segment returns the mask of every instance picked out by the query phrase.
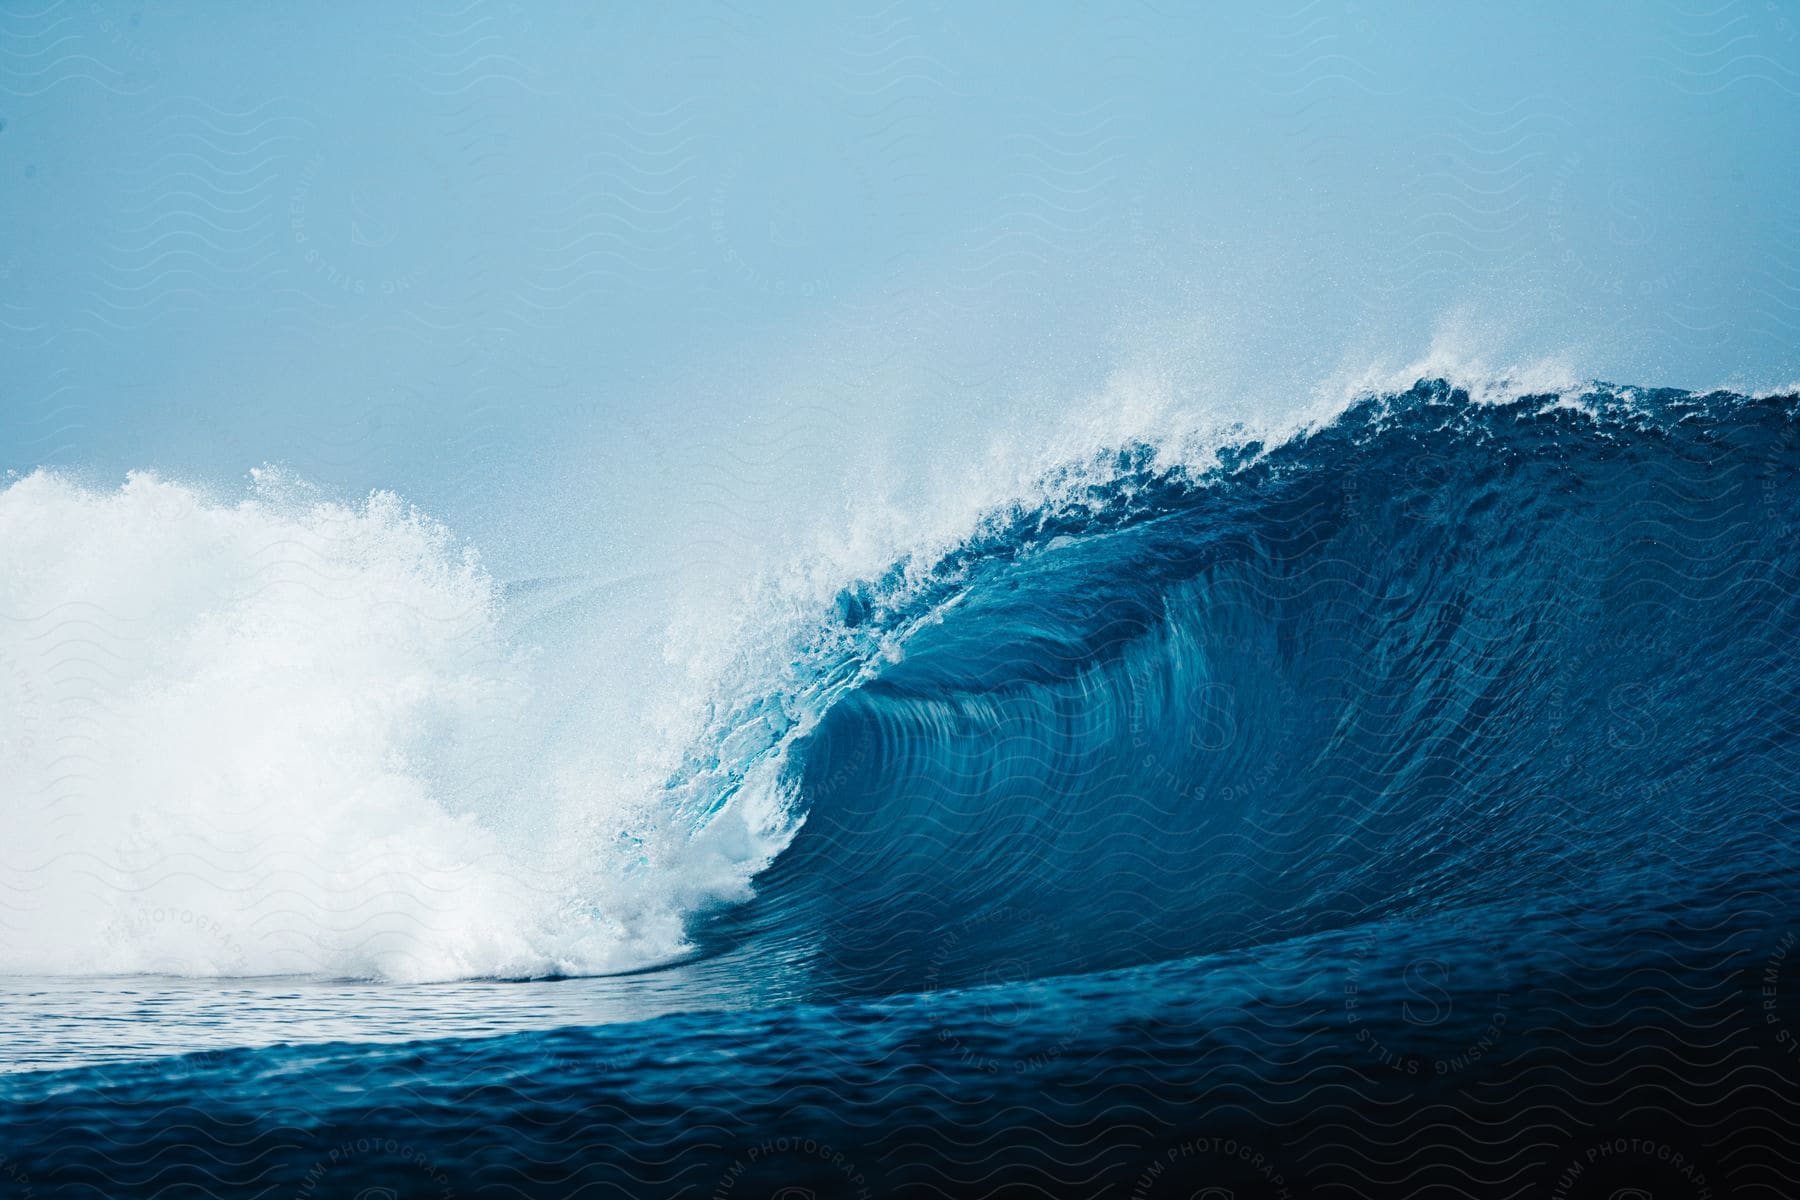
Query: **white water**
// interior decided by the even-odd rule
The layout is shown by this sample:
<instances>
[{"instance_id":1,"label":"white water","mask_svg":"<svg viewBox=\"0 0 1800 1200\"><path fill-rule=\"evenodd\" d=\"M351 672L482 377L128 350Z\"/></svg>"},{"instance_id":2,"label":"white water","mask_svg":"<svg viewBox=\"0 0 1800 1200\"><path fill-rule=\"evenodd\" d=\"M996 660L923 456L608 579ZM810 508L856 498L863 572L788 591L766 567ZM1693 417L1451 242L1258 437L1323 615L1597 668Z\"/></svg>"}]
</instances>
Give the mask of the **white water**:
<instances>
[{"instance_id":1,"label":"white water","mask_svg":"<svg viewBox=\"0 0 1800 1200\"><path fill-rule=\"evenodd\" d=\"M596 972L639 966L682 952L684 919L697 908L744 897L750 878L782 844L779 807L768 793L751 794L698 836L658 812L648 780L599 773L622 756L571 751L546 733L531 658L503 632L497 585L447 532L385 493L353 506L325 501L265 472L249 497L228 502L141 474L116 490L94 490L39 472L0 490L0 830L0 969L15 973L319 974L407 979Z\"/></svg>"}]
</instances>

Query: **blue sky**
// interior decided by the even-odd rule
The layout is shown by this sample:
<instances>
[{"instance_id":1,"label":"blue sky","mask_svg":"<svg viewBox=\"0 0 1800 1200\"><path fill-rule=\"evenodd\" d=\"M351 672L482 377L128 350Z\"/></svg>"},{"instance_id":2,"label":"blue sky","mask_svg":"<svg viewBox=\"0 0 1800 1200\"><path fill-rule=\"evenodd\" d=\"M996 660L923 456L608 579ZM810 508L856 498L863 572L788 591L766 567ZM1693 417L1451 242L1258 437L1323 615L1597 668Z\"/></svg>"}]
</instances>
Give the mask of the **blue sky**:
<instances>
[{"instance_id":1,"label":"blue sky","mask_svg":"<svg viewBox=\"0 0 1800 1200\"><path fill-rule=\"evenodd\" d=\"M510 4L243 6L30 0L0 14L0 470L50 465L105 481L142 467L231 489L250 467L276 462L336 493L394 487L470 536L511 573L593 566L632 556L633 529L692 520L694 497L724 480L733 511L777 511L799 489L836 497L875 477L899 485L988 431L1052 416L1116 372L1151 362L1193 391L1276 407L1325 377L1419 357L1447 327L1488 362L1563 356L1585 375L1650 385L1775 387L1800 378L1800 7L1785 3L1464 6L1338 3L1208 6L696 5L670 9Z\"/></svg>"}]
</instances>

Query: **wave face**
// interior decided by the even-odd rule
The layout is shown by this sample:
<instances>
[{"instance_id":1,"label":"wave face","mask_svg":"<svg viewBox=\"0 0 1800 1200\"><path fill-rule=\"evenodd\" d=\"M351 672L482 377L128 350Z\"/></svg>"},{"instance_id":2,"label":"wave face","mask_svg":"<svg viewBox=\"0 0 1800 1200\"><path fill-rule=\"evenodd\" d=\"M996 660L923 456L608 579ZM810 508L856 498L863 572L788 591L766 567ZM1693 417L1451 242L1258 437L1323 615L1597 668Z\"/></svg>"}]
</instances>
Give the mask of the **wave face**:
<instances>
[{"instance_id":1,"label":"wave face","mask_svg":"<svg viewBox=\"0 0 1800 1200\"><path fill-rule=\"evenodd\" d=\"M1047 503L1001 513L951 554L842 591L828 644L863 647L862 679L837 697L785 761L805 826L717 937L763 945L818 984L874 992L1012 981L1218 952L1400 915L1495 903L1517 905L1770 850L1763 820L1797 774L1800 458L1793 399L1604 389L1482 403L1441 381L1357 403L1327 425L1281 444L1234 446L1207 470L1161 464L1154 447L1133 447L1084 468Z\"/></svg>"}]
</instances>

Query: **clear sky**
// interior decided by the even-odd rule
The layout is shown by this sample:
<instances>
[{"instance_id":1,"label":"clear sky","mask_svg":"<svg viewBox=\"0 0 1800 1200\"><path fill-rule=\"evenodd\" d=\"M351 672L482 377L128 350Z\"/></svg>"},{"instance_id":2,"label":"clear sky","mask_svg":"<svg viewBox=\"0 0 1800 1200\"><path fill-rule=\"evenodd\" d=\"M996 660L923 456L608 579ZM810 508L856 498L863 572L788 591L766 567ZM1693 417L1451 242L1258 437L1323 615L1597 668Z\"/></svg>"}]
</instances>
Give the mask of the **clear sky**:
<instances>
[{"instance_id":1,"label":"clear sky","mask_svg":"<svg viewBox=\"0 0 1800 1200\"><path fill-rule=\"evenodd\" d=\"M339 495L390 486L452 524L514 575L637 560L641 529L725 524L717 544L756 536L732 525L878 484L898 491L984 437L1051 419L1122 372L1147 371L1208 404L1280 408L1327 379L1420 359L1436 340L1494 366L1558 357L1586 376L1645 385L1779 387L1800 376L1800 6L1784 0L1489 5L1313 3L964 6L936 3L614 5L501 3L248 5L7 0L0 26L0 470L52 465L105 481L142 467L230 490L248 469L273 461Z\"/></svg>"}]
</instances>

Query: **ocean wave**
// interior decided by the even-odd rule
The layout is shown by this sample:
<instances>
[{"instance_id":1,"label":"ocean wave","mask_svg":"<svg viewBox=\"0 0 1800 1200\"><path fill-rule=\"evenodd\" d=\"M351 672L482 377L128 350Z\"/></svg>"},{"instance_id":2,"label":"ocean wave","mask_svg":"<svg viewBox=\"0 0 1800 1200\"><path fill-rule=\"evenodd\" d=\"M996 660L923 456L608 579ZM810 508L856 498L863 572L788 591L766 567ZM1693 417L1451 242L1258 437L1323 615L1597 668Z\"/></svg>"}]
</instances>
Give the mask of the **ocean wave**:
<instances>
[{"instance_id":1,"label":"ocean wave","mask_svg":"<svg viewBox=\"0 0 1800 1200\"><path fill-rule=\"evenodd\" d=\"M1787 751L1744 738L1756 722L1794 725L1795 527L1800 521L1794 396L1439 381L1357 397L1290 431L1124 440L1070 455L996 501L851 568L823 557L747 584L731 623L697 632L674 622L662 675L609 702L648 713L636 728L545 689L549 669L607 676L575 631L616 617L616 603L586 581L499 586L447 531L383 493L357 506L325 501L272 471L235 502L142 474L111 493L38 473L0 491L0 687L23 720L4 742L7 830L0 938L16 970L227 975L302 973L404 979L592 974L729 954L757 987L788 971L801 990L870 993L1024 980L1211 953L1426 911L1558 894L1577 875L1630 872L1721 838L1745 769L1791 778Z\"/></svg>"},{"instance_id":2,"label":"ocean wave","mask_svg":"<svg viewBox=\"0 0 1800 1200\"><path fill-rule=\"evenodd\" d=\"M1576 883L1668 870L1670 855L1718 856L1750 808L1744 777L1792 778L1793 754L1750 731L1794 724L1800 676L1788 652L1800 615L1792 534L1800 515L1800 438L1795 399L1605 387L1485 397L1440 380L1358 400L1333 419L1276 443L1227 442L1201 467L1135 444L1071 467L1030 502L994 511L954 549L839 590L823 630L795 657L809 686L733 714L722 728L762 727L804 822L749 904L718 922L713 948L760 947L771 963L802 966L814 986L872 993L1012 981L1214 953L1382 919L1490 903L1551 903Z\"/></svg>"}]
</instances>

